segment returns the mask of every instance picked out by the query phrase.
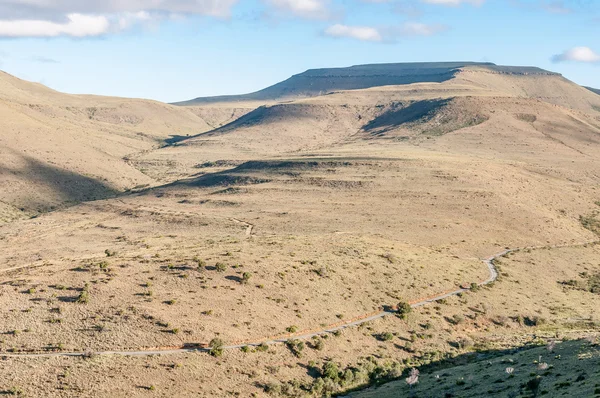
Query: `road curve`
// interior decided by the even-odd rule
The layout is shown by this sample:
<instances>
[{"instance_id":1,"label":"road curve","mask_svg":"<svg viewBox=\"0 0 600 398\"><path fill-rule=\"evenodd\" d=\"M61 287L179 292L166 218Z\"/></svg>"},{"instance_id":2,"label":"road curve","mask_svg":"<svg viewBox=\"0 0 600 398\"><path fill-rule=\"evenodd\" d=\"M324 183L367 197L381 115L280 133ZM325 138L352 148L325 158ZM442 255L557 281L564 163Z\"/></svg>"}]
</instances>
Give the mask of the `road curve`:
<instances>
[{"instance_id":1,"label":"road curve","mask_svg":"<svg viewBox=\"0 0 600 398\"><path fill-rule=\"evenodd\" d=\"M39 353L0 353L0 358L4 359L11 358L39 358L72 357L109 356L114 355L135 357L161 355L170 355L203 352L209 352L210 348L202 347L178 348L161 348L135 351L65 352ZM245 346L254 347L264 344L269 345L285 343L290 339L307 340L317 336L329 334L360 325L395 314L392 310L382 311L364 315L342 323L331 326L325 329L312 331L303 331L296 333L283 335L253 342L242 342L222 347L226 350L239 349ZM489 277L478 285L483 286L490 285L498 279L498 271L494 264L495 260L508 254L524 250L531 250L545 248L560 248L585 246L591 244L600 244L600 241L569 245L537 246L505 250L481 261L488 267ZM469 288L461 288L456 290L443 293L433 297L419 299L410 303L412 308L418 308L437 301L467 292ZM25 268L20 266L19 268L0 271L0 273Z\"/></svg>"}]
</instances>

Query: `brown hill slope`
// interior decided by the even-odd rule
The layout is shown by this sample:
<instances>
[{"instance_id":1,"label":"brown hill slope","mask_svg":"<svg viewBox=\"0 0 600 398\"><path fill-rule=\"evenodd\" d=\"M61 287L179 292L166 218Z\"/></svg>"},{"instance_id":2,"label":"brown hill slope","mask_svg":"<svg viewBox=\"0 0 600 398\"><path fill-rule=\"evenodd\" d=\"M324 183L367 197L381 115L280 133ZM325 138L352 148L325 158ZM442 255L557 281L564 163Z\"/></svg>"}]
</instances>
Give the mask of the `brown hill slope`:
<instances>
[{"instance_id":1,"label":"brown hill slope","mask_svg":"<svg viewBox=\"0 0 600 398\"><path fill-rule=\"evenodd\" d=\"M161 142L171 136L196 134L210 129L204 120L186 109L167 105L152 101L62 94L42 85L21 80L5 73L0 73L0 127L3 133L0 137L0 174L2 181L0 200L18 208L34 211L42 211L64 202L74 202L102 197L142 184L152 184L151 179L128 164L123 158L130 154L158 147Z\"/></svg>"},{"instance_id":2,"label":"brown hill slope","mask_svg":"<svg viewBox=\"0 0 600 398\"><path fill-rule=\"evenodd\" d=\"M285 153L323 150L359 140L388 139L407 140L416 145L423 145L423 141L463 129L470 131L520 131L528 137L539 136L549 143L562 142L584 153L589 153L589 144L597 142L600 123L600 97L556 74L509 67L469 66L456 70L452 78L441 83L431 82L334 92L330 94L283 103L261 106L225 126L179 142L176 146L136 157L135 161L153 176L167 176L166 180L173 180L194 173L194 165L221 160L249 160L267 156L280 156ZM486 128L489 119L494 128ZM519 135L515 139L520 140L525 136ZM515 155L507 150L508 157ZM494 139L494 134L485 139ZM465 150L474 149L468 145ZM178 159L174 165L171 159ZM511 130L516 122L516 130Z\"/></svg>"},{"instance_id":3,"label":"brown hill slope","mask_svg":"<svg viewBox=\"0 0 600 398\"><path fill-rule=\"evenodd\" d=\"M265 396L264 390L285 392L290 396L325 396L315 380L327 363L341 369L362 369L358 378L332 373L348 389L381 379L381 369L460 354L502 344L520 345L536 336L562 337L597 326L600 295L580 287L600 271L598 245L580 245L597 240L600 214L598 184L600 173L599 116L575 88L563 87L564 95L547 94L527 81L502 82L514 76L458 72L451 80L346 91L260 108L225 127L130 158L150 179L171 182L141 192L78 205L0 227L0 314L4 336L0 354L7 362L0 384L28 396L63 397L68 390L83 396L136 396L152 390L158 395ZM415 301L489 278L489 268L480 260L510 248L545 246L513 253L495 261L502 277L494 284L414 310L407 320L393 316L312 341L225 351L218 360L201 354L155 357L96 356L90 353L107 350L152 351L158 347L194 347L218 338L227 345L268 340L297 331L320 330L361 317L402 301ZM86 150L110 131L116 143L106 149L122 148L131 131L84 117L67 137L80 140L83 122L107 127L77 147ZM10 354L87 352L85 358L10 358ZM474 382L441 375L460 396ZM19 116L47 122L27 106L21 106ZM91 182L84 180L60 187L68 193ZM103 182L92 187L100 193L113 187ZM560 99L565 105L539 99L541 95ZM14 162L36 164L16 153ZM15 210L0 201L0 214ZM586 395L590 385L572 390ZM55 141L60 136L38 127ZM531 375L518 364L515 372ZM109 179L123 171L115 166ZM560 383L568 378L562 365ZM548 79L546 85L567 83ZM335 383L330 392L344 391ZM375 363L360 365L369 356ZM591 372L583 382L593 384ZM526 89L539 90L525 97Z\"/></svg>"}]
</instances>

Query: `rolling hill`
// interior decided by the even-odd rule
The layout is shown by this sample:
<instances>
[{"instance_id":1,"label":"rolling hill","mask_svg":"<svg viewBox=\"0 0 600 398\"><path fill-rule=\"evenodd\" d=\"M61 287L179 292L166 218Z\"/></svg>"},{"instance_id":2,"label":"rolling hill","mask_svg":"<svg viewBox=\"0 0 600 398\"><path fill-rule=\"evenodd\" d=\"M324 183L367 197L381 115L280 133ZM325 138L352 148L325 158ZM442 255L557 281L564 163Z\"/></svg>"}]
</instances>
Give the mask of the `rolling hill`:
<instances>
[{"instance_id":1,"label":"rolling hill","mask_svg":"<svg viewBox=\"0 0 600 398\"><path fill-rule=\"evenodd\" d=\"M177 158L177 164L169 169L172 179L188 175L196 164L233 158L246 160L297 152L324 150L360 140L388 139L407 140L413 144L426 145L430 138L456 132L457 137L462 136L461 130L483 135L483 141L493 139L486 131L504 131L518 143L538 137L548 143L562 142L567 146L572 144L575 151L590 152L585 148L598 140L597 129L600 124L600 97L556 73L528 67L499 66L491 64L426 63L422 64L391 64L358 66L347 68L309 71L252 95L254 109L238 113L238 118L213 130L190 137L180 137L172 141L176 146L134 157L136 164L156 177L167 175L167 159ZM188 109L209 111L217 107L224 109L246 104L249 96L208 98L197 101ZM279 102L273 100L294 97L294 100ZM463 146L461 150L473 150L473 146ZM259 103L258 98L271 101L265 104ZM511 156L516 154L505 151L504 155Z\"/></svg>"},{"instance_id":2,"label":"rolling hill","mask_svg":"<svg viewBox=\"0 0 600 398\"><path fill-rule=\"evenodd\" d=\"M138 185L152 184L152 179L130 165L125 160L128 155L157 148L166 139L174 135L188 135L212 129L201 118L184 108L171 106L153 101L64 94L50 89L40 84L27 82L2 72L0 76L0 127L3 133L0 137L0 173L3 183L0 192L0 202L27 212L34 213L51 209L58 205L106 197Z\"/></svg>"},{"instance_id":3,"label":"rolling hill","mask_svg":"<svg viewBox=\"0 0 600 398\"><path fill-rule=\"evenodd\" d=\"M514 67L500 66L490 63L458 62L443 62L441 63L404 63L360 65L343 68L330 68L309 70L303 73L295 75L284 81L254 93L240 95L209 97L202 97L187 101L179 102L174 104L186 106L228 102L263 101L282 101L322 95L335 91L360 89L383 86L430 82L443 82L451 79L458 73L461 68L478 66L497 73L523 75L557 75L557 74L533 67Z\"/></svg>"},{"instance_id":4,"label":"rolling hill","mask_svg":"<svg viewBox=\"0 0 600 398\"><path fill-rule=\"evenodd\" d=\"M359 396L411 394L404 380L411 368L419 367L423 376L412 392L464 396L530 394L525 384L539 376L543 391L585 395L595 391L596 365L597 341L559 344L558 340L596 337L599 331L600 229L600 97L557 74L533 68L453 63L369 66L306 72L254 98L209 100L194 106L172 106L151 101L68 95L2 75L0 117L0 316L3 320L0 354L7 370L0 375L0 393L33 396L144 396L250 396L319 397L344 393L395 379L400 381ZM495 268L499 279L481 286ZM545 344L555 344L556 354L546 354ZM410 314L393 311L413 303ZM213 357L197 349L210 346ZM541 354L548 368L539 368Z\"/></svg>"}]
</instances>

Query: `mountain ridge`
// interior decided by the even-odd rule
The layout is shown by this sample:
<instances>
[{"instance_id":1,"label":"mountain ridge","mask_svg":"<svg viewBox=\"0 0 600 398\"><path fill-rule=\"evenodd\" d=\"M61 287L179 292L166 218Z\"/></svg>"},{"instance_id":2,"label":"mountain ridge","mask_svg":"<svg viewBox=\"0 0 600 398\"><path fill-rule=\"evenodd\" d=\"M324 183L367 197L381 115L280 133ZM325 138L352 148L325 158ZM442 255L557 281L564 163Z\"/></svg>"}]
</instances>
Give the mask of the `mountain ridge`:
<instances>
[{"instance_id":1,"label":"mountain ridge","mask_svg":"<svg viewBox=\"0 0 600 398\"><path fill-rule=\"evenodd\" d=\"M173 105L186 106L225 102L260 101L279 101L323 95L332 91L363 89L374 87L420 83L439 83L452 79L461 69L477 67L486 69L494 73L514 75L541 75L560 76L560 74L535 67L504 66L486 62L418 62L414 63L390 63L357 65L345 67L310 69L261 90L249 94L202 97L186 101L172 103Z\"/></svg>"}]
</instances>

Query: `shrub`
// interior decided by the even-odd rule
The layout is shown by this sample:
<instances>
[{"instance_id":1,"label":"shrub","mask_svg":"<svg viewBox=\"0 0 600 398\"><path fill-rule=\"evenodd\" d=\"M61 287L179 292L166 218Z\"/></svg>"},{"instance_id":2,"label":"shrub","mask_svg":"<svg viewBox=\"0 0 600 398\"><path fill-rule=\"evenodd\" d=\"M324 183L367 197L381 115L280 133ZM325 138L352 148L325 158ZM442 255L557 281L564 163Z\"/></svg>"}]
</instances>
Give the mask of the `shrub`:
<instances>
[{"instance_id":1,"label":"shrub","mask_svg":"<svg viewBox=\"0 0 600 398\"><path fill-rule=\"evenodd\" d=\"M247 284L251 278L252 277L251 273L247 272L244 272L242 276L241 282L244 284Z\"/></svg>"},{"instance_id":2,"label":"shrub","mask_svg":"<svg viewBox=\"0 0 600 398\"><path fill-rule=\"evenodd\" d=\"M335 362L329 361L323 365L323 368L322 373L323 377L334 381L338 381L340 376L340 371L338 366Z\"/></svg>"},{"instance_id":3,"label":"shrub","mask_svg":"<svg viewBox=\"0 0 600 398\"><path fill-rule=\"evenodd\" d=\"M272 395L280 395L282 391L281 385L279 384L274 383L270 383L266 385L265 385L264 389L265 393Z\"/></svg>"},{"instance_id":4,"label":"shrub","mask_svg":"<svg viewBox=\"0 0 600 398\"><path fill-rule=\"evenodd\" d=\"M324 349L324 342L321 338L317 337L316 336L313 340L313 344L312 348L320 351Z\"/></svg>"},{"instance_id":5,"label":"shrub","mask_svg":"<svg viewBox=\"0 0 600 398\"><path fill-rule=\"evenodd\" d=\"M302 351L304 350L305 346L304 342L298 340L292 339L291 339L286 342L286 345L295 356L299 358L302 356Z\"/></svg>"},{"instance_id":6,"label":"shrub","mask_svg":"<svg viewBox=\"0 0 600 398\"><path fill-rule=\"evenodd\" d=\"M298 330L298 326L293 325L287 328L286 329L287 332L290 333L296 333Z\"/></svg>"},{"instance_id":7,"label":"shrub","mask_svg":"<svg viewBox=\"0 0 600 398\"><path fill-rule=\"evenodd\" d=\"M86 283L84 287L75 301L80 304L85 304L89 302L89 284Z\"/></svg>"},{"instance_id":8,"label":"shrub","mask_svg":"<svg viewBox=\"0 0 600 398\"><path fill-rule=\"evenodd\" d=\"M23 391L20 387L12 387L8 390L8 394L18 396L23 395L24 392Z\"/></svg>"},{"instance_id":9,"label":"shrub","mask_svg":"<svg viewBox=\"0 0 600 398\"><path fill-rule=\"evenodd\" d=\"M216 262L215 268L217 272L225 272L227 269L228 268L226 264L219 262L217 264Z\"/></svg>"},{"instance_id":10,"label":"shrub","mask_svg":"<svg viewBox=\"0 0 600 398\"><path fill-rule=\"evenodd\" d=\"M268 351L269 347L268 344L264 343L261 343L260 345L256 347L256 351L260 352L264 352Z\"/></svg>"},{"instance_id":11,"label":"shrub","mask_svg":"<svg viewBox=\"0 0 600 398\"><path fill-rule=\"evenodd\" d=\"M214 338L209 344L210 349L209 353L214 357L218 357L222 356L223 352L223 346L224 344L222 340L218 338Z\"/></svg>"},{"instance_id":12,"label":"shrub","mask_svg":"<svg viewBox=\"0 0 600 398\"><path fill-rule=\"evenodd\" d=\"M408 302L402 301L398 303L397 308L397 313L400 318L404 319L412 312L412 308L410 304Z\"/></svg>"},{"instance_id":13,"label":"shrub","mask_svg":"<svg viewBox=\"0 0 600 398\"><path fill-rule=\"evenodd\" d=\"M387 332L380 335L380 340L385 341L389 341L393 340L394 336L391 332Z\"/></svg>"},{"instance_id":14,"label":"shrub","mask_svg":"<svg viewBox=\"0 0 600 398\"><path fill-rule=\"evenodd\" d=\"M251 350L250 346L246 346L248 345L241 347L241 351L245 353L247 353L251 351Z\"/></svg>"}]
</instances>

